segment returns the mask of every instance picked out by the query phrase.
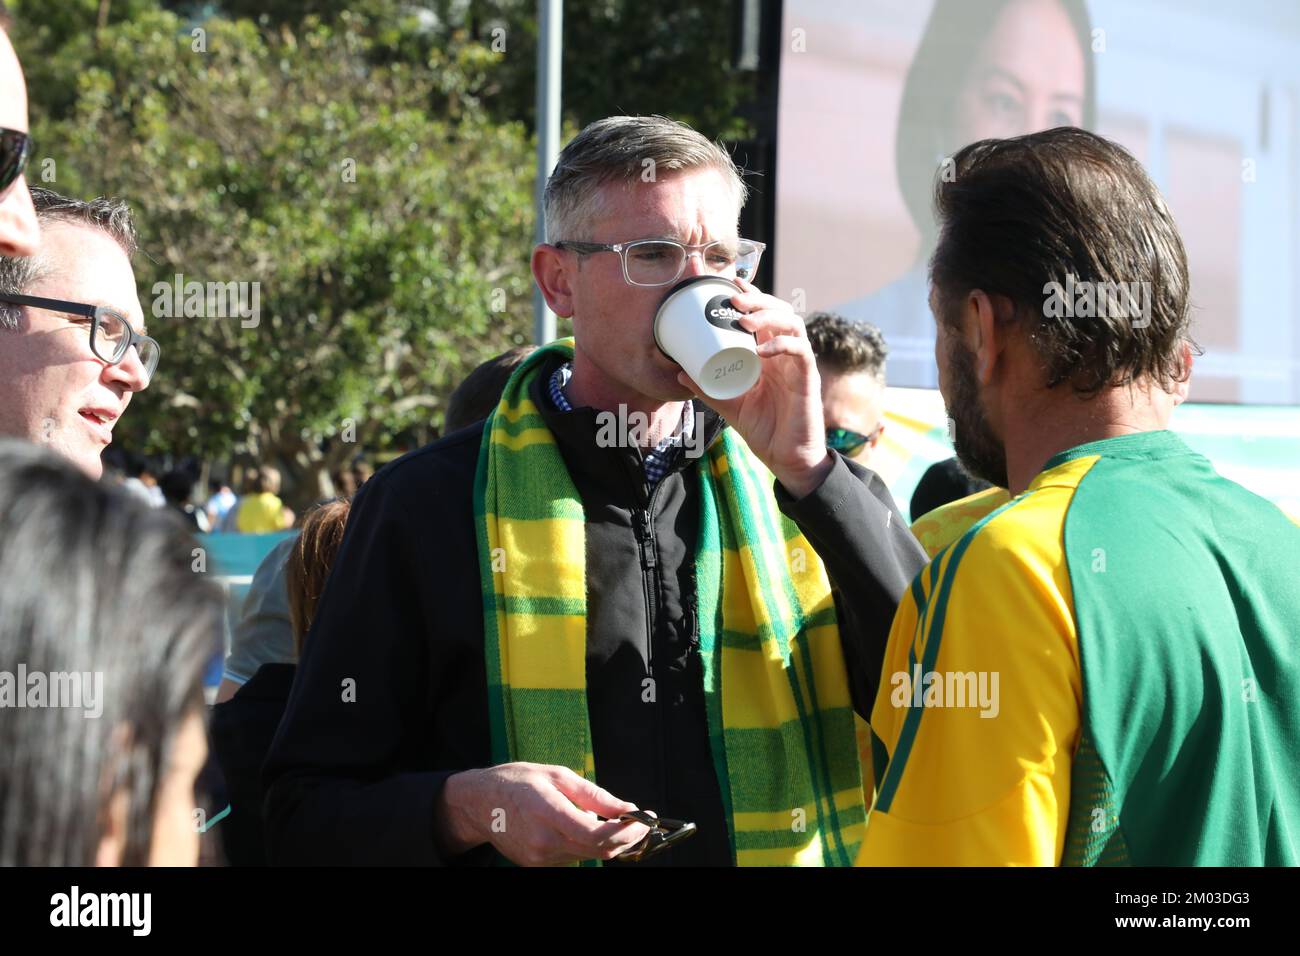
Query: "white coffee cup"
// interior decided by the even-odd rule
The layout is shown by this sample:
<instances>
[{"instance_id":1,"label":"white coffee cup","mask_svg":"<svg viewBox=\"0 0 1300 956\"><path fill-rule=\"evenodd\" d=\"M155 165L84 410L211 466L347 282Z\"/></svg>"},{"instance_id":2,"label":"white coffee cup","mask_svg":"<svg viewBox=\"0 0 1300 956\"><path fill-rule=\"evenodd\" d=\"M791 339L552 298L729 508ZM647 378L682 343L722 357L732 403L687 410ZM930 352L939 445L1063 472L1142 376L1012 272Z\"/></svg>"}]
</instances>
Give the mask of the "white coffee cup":
<instances>
[{"instance_id":1,"label":"white coffee cup","mask_svg":"<svg viewBox=\"0 0 1300 956\"><path fill-rule=\"evenodd\" d=\"M760 372L755 336L738 325L735 321L743 314L731 307L730 297L745 290L731 280L716 276L693 276L678 283L667 293L655 317L654 332L656 342L661 351L680 366L701 388L708 397L719 400L729 400L742 395L757 382Z\"/></svg>"}]
</instances>

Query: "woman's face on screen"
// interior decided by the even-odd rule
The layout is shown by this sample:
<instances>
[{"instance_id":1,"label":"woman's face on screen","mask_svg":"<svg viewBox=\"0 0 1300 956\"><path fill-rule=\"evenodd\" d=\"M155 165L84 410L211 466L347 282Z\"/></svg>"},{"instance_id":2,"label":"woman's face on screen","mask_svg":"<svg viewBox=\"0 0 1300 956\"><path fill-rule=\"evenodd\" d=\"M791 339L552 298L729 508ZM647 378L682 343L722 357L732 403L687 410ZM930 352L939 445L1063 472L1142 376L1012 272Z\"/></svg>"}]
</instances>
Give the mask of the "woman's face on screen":
<instances>
[{"instance_id":1,"label":"woman's face on screen","mask_svg":"<svg viewBox=\"0 0 1300 956\"><path fill-rule=\"evenodd\" d=\"M955 148L986 138L1005 138L1065 125L1082 126L1085 89L1085 55L1068 16L1058 0L1013 0L1003 8L976 57L955 105L954 124Z\"/></svg>"}]
</instances>

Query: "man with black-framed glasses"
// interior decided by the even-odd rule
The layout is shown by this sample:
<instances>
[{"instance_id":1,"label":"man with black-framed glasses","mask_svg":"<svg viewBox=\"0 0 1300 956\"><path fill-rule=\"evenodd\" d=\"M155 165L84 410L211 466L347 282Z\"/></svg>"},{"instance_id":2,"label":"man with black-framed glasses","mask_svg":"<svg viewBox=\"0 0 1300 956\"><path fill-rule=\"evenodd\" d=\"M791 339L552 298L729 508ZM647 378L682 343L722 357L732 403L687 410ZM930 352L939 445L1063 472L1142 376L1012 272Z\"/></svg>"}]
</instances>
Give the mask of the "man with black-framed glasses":
<instances>
[{"instance_id":1,"label":"man with black-framed glasses","mask_svg":"<svg viewBox=\"0 0 1300 956\"><path fill-rule=\"evenodd\" d=\"M28 126L26 87L21 67L7 35L7 15L4 4L0 1L0 256L15 257L31 255L35 250L39 232L29 192L23 174L31 153L31 141L27 132Z\"/></svg>"},{"instance_id":2,"label":"man with black-framed glasses","mask_svg":"<svg viewBox=\"0 0 1300 956\"><path fill-rule=\"evenodd\" d=\"M127 205L103 198L88 202L67 198L46 189L32 188L32 199L42 235L36 254L26 259L0 255L0 433L51 446L93 477L102 475L101 453L111 442L114 425L125 411L134 393L147 387L159 361L159 343L147 336L131 263L136 237Z\"/></svg>"}]
</instances>

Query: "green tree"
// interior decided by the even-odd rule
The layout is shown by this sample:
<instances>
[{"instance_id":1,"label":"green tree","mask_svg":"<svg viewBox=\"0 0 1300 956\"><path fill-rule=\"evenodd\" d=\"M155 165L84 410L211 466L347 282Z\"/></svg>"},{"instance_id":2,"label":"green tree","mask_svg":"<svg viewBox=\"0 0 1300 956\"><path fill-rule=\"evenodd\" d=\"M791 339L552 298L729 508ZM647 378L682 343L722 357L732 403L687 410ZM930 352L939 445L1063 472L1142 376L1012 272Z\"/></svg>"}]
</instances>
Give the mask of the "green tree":
<instances>
[{"instance_id":1,"label":"green tree","mask_svg":"<svg viewBox=\"0 0 1300 956\"><path fill-rule=\"evenodd\" d=\"M532 0L368 0L359 14L347 0L13 0L18 16L13 34L28 73L37 150L32 179L72 195L122 195L135 208L143 244L136 270L151 331L165 347L161 372L117 428L119 445L157 453L278 462L285 471L292 501L300 505L328 491L328 473L356 453L393 451L436 435L447 395L475 364L529 337L536 3ZM735 3L601 1L565 4L564 99L567 131L610 113L664 113L720 139L747 137L754 79L729 67ZM256 327L228 318L171 316L154 288L178 275L202 283L258 283L261 314Z\"/></svg>"},{"instance_id":2,"label":"green tree","mask_svg":"<svg viewBox=\"0 0 1300 956\"><path fill-rule=\"evenodd\" d=\"M754 135L748 113L756 93L756 76L732 69L737 13L737 2L701 3L697 0L598 0L572 0L563 4L563 106L566 122L576 129L596 119L616 113L669 115L691 124L706 135L729 142ZM422 44L439 47L466 35L498 52L501 68L483 76L484 84L473 91L496 118L534 123L537 0L371 0L365 5L377 21L390 22L404 15L416 17L421 26L418 34L404 34L409 49L390 48L395 55L407 55ZM269 25L296 24L312 13L329 22L356 6L354 0L222 0L217 4L232 15L264 18Z\"/></svg>"},{"instance_id":3,"label":"green tree","mask_svg":"<svg viewBox=\"0 0 1300 956\"><path fill-rule=\"evenodd\" d=\"M151 389L139 395L117 430L119 443L150 451L279 462L298 505L328 492L328 473L359 450L380 450L402 435L429 436L439 423L447 394L479 360L527 340L531 314L532 148L522 123L500 123L474 93L489 85L503 58L467 36L445 44L428 44L418 17L351 15L262 29L250 20L209 19L198 26L154 5L136 3L127 18L112 17L104 28L59 31L59 23L20 23L14 33L32 79L36 180L50 167L52 188L74 195L115 194L135 208L143 244L136 271L151 332L163 344L163 363ZM261 319L168 316L171 297L157 294L180 273L187 281L259 283ZM399 49L421 49L422 63L392 56Z\"/></svg>"}]
</instances>

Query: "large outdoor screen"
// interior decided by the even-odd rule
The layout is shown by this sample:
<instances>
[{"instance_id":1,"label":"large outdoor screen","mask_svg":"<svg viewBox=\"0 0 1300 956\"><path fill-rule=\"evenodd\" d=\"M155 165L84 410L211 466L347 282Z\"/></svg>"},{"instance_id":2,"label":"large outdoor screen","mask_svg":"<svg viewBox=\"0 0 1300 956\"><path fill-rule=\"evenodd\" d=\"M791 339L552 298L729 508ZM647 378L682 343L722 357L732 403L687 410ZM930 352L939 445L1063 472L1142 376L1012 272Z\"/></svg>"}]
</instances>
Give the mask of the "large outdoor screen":
<instances>
[{"instance_id":1,"label":"large outdoor screen","mask_svg":"<svg viewBox=\"0 0 1300 956\"><path fill-rule=\"evenodd\" d=\"M967 0L786 0L782 27L774 291L807 310L831 310L877 323L890 343L889 385L928 388L937 384L925 269L934 234L930 203L933 179L944 159L968 142L1062 125L1087 127L1120 142L1144 163L1174 212L1190 257L1194 338L1204 350L1195 367L1190 399L1196 402L1284 405L1300 404L1300 128L1300 6L1289 0Z\"/></svg>"}]
</instances>

